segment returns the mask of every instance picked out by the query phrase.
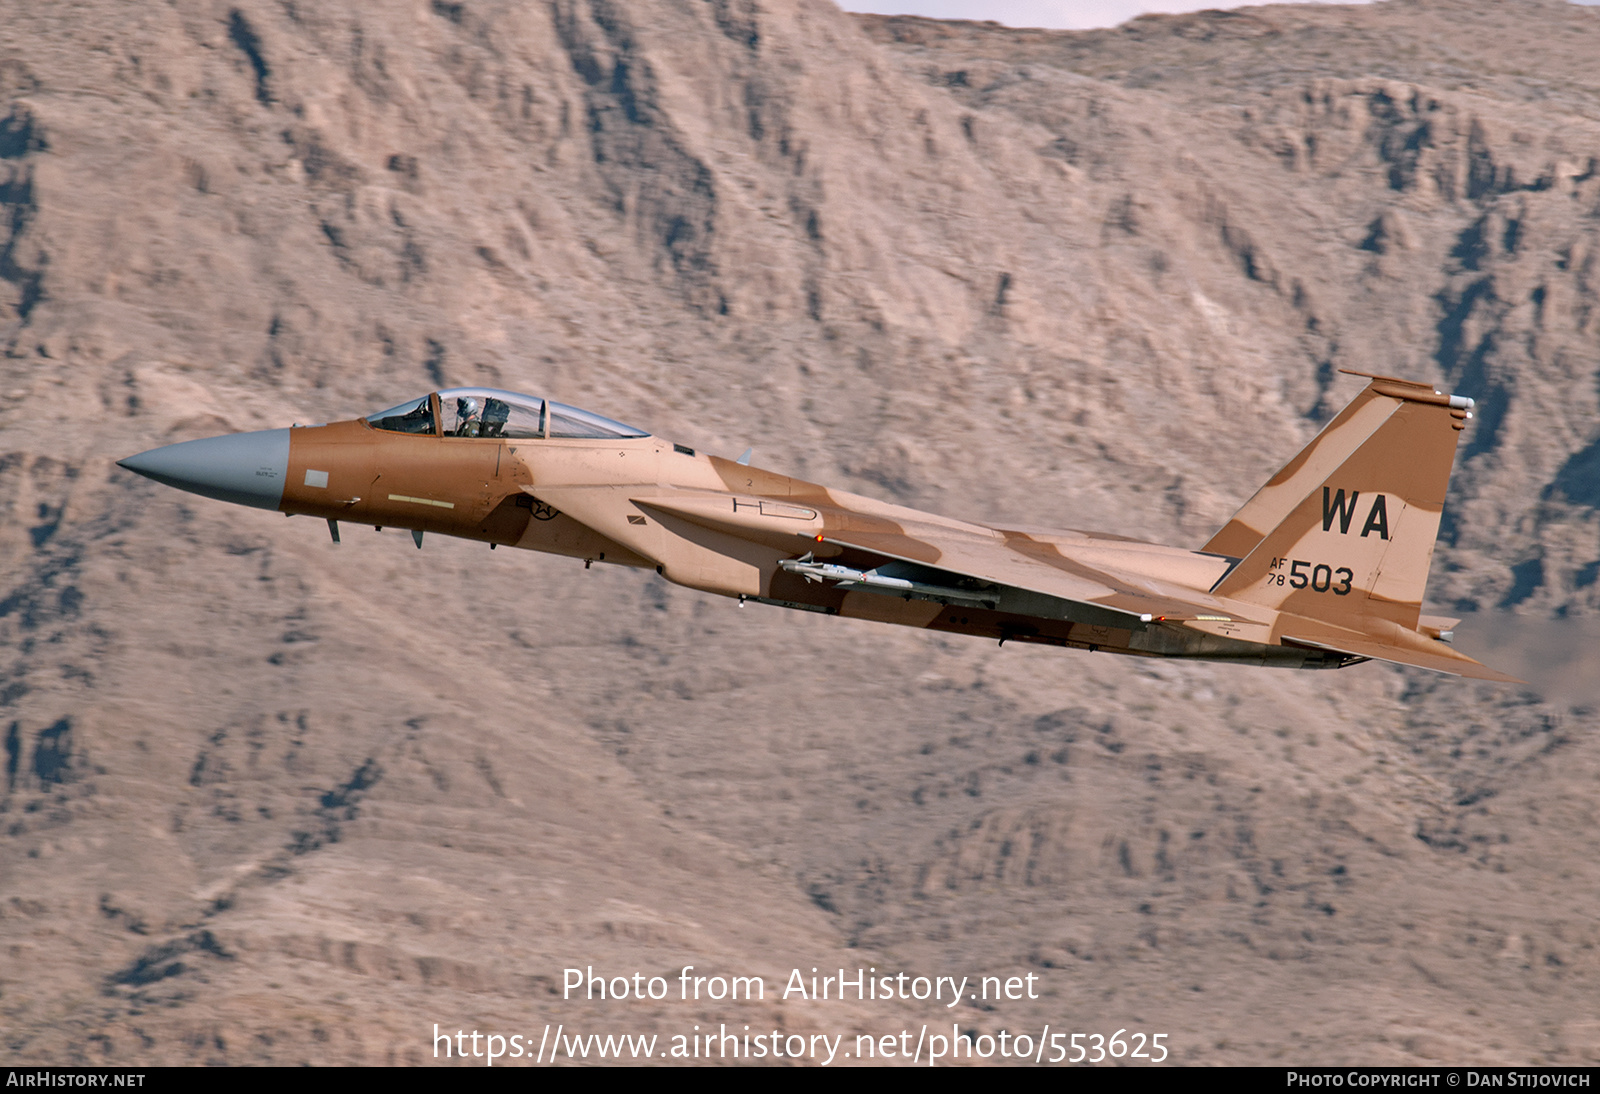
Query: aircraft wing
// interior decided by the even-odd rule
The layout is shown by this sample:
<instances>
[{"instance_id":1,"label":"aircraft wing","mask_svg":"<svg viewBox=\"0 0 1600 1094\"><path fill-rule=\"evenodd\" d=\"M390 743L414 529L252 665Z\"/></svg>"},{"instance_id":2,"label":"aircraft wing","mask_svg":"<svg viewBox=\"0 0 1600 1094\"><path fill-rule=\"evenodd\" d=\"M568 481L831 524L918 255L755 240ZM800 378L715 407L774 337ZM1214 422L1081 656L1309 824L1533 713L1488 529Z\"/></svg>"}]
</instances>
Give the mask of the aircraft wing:
<instances>
[{"instance_id":1,"label":"aircraft wing","mask_svg":"<svg viewBox=\"0 0 1600 1094\"><path fill-rule=\"evenodd\" d=\"M825 531L823 542L868 553L949 576L960 587L993 587L999 592L998 609L1105 626L1142 629L1153 621L1204 618L1238 619L1237 608L1197 591L1076 562L1053 545L1018 533L998 532L982 535L935 525L900 520L898 530Z\"/></svg>"},{"instance_id":2,"label":"aircraft wing","mask_svg":"<svg viewBox=\"0 0 1600 1094\"><path fill-rule=\"evenodd\" d=\"M626 522L622 512L654 513L797 555L822 545L846 549L849 566L810 559L785 561L784 568L812 579L838 582L850 587L903 591L918 597L958 603L986 602L1005 612L1138 631L1157 619L1238 618L1237 609L1203 593L1076 563L1052 545L1018 532L1002 532L975 525L914 520L907 510L894 509L892 519L810 499L789 501L650 486L562 487L530 486L523 489L647 557L652 557L653 533L647 526Z\"/></svg>"}]
</instances>

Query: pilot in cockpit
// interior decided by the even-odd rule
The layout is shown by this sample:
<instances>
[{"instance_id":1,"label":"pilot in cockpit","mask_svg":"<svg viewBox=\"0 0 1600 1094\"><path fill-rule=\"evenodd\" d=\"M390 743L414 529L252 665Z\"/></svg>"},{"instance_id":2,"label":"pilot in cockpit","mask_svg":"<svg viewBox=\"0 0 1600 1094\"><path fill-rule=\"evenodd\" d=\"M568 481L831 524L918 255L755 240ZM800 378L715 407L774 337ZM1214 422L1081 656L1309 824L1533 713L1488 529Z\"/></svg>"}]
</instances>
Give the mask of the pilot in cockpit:
<instances>
[{"instance_id":1,"label":"pilot in cockpit","mask_svg":"<svg viewBox=\"0 0 1600 1094\"><path fill-rule=\"evenodd\" d=\"M456 401L457 418L456 437L479 437L481 426L481 411L476 399L469 397L458 397Z\"/></svg>"}]
</instances>

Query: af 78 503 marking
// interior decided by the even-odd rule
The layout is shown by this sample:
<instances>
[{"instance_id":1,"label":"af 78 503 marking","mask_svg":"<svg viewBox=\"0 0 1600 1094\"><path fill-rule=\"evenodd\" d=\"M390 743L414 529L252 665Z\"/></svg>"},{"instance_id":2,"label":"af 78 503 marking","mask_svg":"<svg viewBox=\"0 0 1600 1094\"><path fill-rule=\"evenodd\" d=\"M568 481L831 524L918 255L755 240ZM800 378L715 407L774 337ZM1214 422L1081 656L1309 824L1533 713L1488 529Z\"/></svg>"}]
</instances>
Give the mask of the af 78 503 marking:
<instances>
[{"instance_id":1,"label":"af 78 503 marking","mask_svg":"<svg viewBox=\"0 0 1600 1094\"><path fill-rule=\"evenodd\" d=\"M1282 586L1287 585L1297 590L1309 588L1312 592L1323 593L1330 592L1341 597L1351 592L1354 573L1349 567L1332 568L1329 564L1275 557L1264 580L1266 584Z\"/></svg>"}]
</instances>

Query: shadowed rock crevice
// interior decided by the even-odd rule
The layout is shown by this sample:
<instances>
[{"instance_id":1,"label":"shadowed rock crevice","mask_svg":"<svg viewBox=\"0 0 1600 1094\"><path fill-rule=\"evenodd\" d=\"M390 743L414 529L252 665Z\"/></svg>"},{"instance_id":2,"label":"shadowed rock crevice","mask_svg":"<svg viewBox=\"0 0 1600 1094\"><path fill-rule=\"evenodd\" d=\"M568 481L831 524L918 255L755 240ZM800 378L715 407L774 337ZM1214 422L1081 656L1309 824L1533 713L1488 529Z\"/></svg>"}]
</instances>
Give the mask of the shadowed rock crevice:
<instances>
[{"instance_id":1,"label":"shadowed rock crevice","mask_svg":"<svg viewBox=\"0 0 1600 1094\"><path fill-rule=\"evenodd\" d=\"M761 39L759 24L760 8L755 0L709 0L710 5L717 27L731 41L743 46L754 54L759 50Z\"/></svg>"},{"instance_id":2,"label":"shadowed rock crevice","mask_svg":"<svg viewBox=\"0 0 1600 1094\"><path fill-rule=\"evenodd\" d=\"M33 773L42 788L68 781L72 776L74 765L72 722L71 718L62 718L37 734L31 764Z\"/></svg>"},{"instance_id":3,"label":"shadowed rock crevice","mask_svg":"<svg viewBox=\"0 0 1600 1094\"><path fill-rule=\"evenodd\" d=\"M8 794L15 790L20 766L21 747L20 722L13 721L8 728L4 741L4 748L6 755L5 768Z\"/></svg>"},{"instance_id":4,"label":"shadowed rock crevice","mask_svg":"<svg viewBox=\"0 0 1600 1094\"><path fill-rule=\"evenodd\" d=\"M130 964L108 977L108 985L137 989L193 971L195 964L181 959L189 955L202 955L226 962L235 961L235 955L224 947L211 930L200 930L147 949Z\"/></svg>"},{"instance_id":5,"label":"shadowed rock crevice","mask_svg":"<svg viewBox=\"0 0 1600 1094\"><path fill-rule=\"evenodd\" d=\"M1573 455L1564 463L1547 489L1547 495L1556 494L1575 504L1600 510L1600 438Z\"/></svg>"},{"instance_id":6,"label":"shadowed rock crevice","mask_svg":"<svg viewBox=\"0 0 1600 1094\"><path fill-rule=\"evenodd\" d=\"M356 819L362 798L382 777L383 769L374 759L369 758L358 767L345 782L320 795L315 816L319 824L314 828L295 831L287 848L291 855L300 856L340 841L345 824Z\"/></svg>"},{"instance_id":7,"label":"shadowed rock crevice","mask_svg":"<svg viewBox=\"0 0 1600 1094\"><path fill-rule=\"evenodd\" d=\"M660 106L653 72L620 8L603 0L571 0L555 5L555 27L574 71L582 78L591 156L615 212L637 233L641 243L669 269L683 294L702 311L726 312L726 300L716 285L718 270L713 252L718 199L711 169L687 150Z\"/></svg>"},{"instance_id":8,"label":"shadowed rock crevice","mask_svg":"<svg viewBox=\"0 0 1600 1094\"><path fill-rule=\"evenodd\" d=\"M0 296L0 318L9 310L17 321L26 322L44 297L44 272L49 260L47 254L36 249L29 255L25 244L26 234L37 213L32 165L26 160L10 164L0 163L0 247L0 279L10 286L9 299ZM14 145L19 154L31 154L45 146L30 132L28 139Z\"/></svg>"},{"instance_id":9,"label":"shadowed rock crevice","mask_svg":"<svg viewBox=\"0 0 1600 1094\"><path fill-rule=\"evenodd\" d=\"M12 105L6 116L0 120L0 159L19 159L26 155L47 151L49 146L30 109L20 104Z\"/></svg>"},{"instance_id":10,"label":"shadowed rock crevice","mask_svg":"<svg viewBox=\"0 0 1600 1094\"><path fill-rule=\"evenodd\" d=\"M1423 94L1414 90L1408 100L1397 99L1384 89L1373 93L1368 100L1368 110L1373 120L1369 135L1381 162L1386 165L1388 187L1395 191L1404 191L1415 186L1420 164L1426 151L1433 146L1433 123L1430 116L1439 110L1439 103L1423 98ZM1441 190L1447 185L1445 178L1440 176Z\"/></svg>"},{"instance_id":11,"label":"shadowed rock crevice","mask_svg":"<svg viewBox=\"0 0 1600 1094\"><path fill-rule=\"evenodd\" d=\"M229 39L244 55L250 66L254 77L255 97L261 105L270 106L273 101L268 81L271 75L271 70L265 58L260 38L253 25L239 9L232 9L229 14L228 25Z\"/></svg>"},{"instance_id":12,"label":"shadowed rock crevice","mask_svg":"<svg viewBox=\"0 0 1600 1094\"><path fill-rule=\"evenodd\" d=\"M35 631L50 623L70 621L77 618L84 604L84 594L76 582L80 572L81 558L75 550L57 554L36 567L27 579L0 600L0 621L12 616L23 631Z\"/></svg>"},{"instance_id":13,"label":"shadowed rock crevice","mask_svg":"<svg viewBox=\"0 0 1600 1094\"><path fill-rule=\"evenodd\" d=\"M1532 558L1511 566L1512 584L1500 601L1499 607L1506 608L1513 607L1529 599L1545 582L1544 562L1542 558Z\"/></svg>"}]
</instances>

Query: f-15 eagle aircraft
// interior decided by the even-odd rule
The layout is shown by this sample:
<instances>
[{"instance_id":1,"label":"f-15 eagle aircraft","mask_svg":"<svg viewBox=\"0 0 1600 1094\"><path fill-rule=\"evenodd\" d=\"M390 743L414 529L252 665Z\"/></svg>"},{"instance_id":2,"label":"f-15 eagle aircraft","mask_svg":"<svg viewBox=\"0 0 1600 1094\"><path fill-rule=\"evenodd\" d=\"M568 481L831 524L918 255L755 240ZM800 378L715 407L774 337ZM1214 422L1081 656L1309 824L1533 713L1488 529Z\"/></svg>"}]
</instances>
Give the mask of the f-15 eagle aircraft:
<instances>
[{"instance_id":1,"label":"f-15 eagle aircraft","mask_svg":"<svg viewBox=\"0 0 1600 1094\"><path fill-rule=\"evenodd\" d=\"M174 487L223 501L324 518L336 543L341 521L410 529L418 547L432 533L653 570L677 584L746 601L998 639L1127 654L1302 668L1335 668L1374 659L1488 680L1518 682L1452 649L1454 620L1422 615L1420 609L1457 441L1474 401L1410 381L1356 372L1370 381L1363 391L1197 551L1077 531L1045 532L955 520L824 487L734 461L703 454L589 412L535 397L482 388L443 389L358 420L213 437L165 446L119 461L120 466Z\"/></svg>"}]
</instances>

